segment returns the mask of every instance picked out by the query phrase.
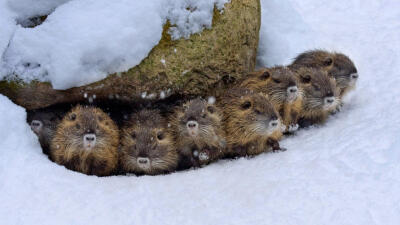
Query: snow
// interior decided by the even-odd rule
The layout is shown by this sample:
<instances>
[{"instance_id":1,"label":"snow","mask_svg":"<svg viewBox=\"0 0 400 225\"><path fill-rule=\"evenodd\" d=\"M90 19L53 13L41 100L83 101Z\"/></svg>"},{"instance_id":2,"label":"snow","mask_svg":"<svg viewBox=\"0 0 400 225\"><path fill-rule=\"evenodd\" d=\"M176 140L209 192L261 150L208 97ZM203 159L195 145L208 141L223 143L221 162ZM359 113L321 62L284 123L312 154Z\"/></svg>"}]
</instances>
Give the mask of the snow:
<instances>
[{"instance_id":1,"label":"snow","mask_svg":"<svg viewBox=\"0 0 400 225\"><path fill-rule=\"evenodd\" d=\"M123 72L140 63L160 40L163 26L168 18L172 25L170 32L174 40L183 37L187 38L192 34L211 27L213 9L215 4L219 10L227 0L205 0L199 1L171 0L167 1L157 0L140 0L136 1L126 0L113 1L103 0L60 0L54 1L44 0L34 3L30 0L10 1L7 5L10 11L16 11L18 15L7 16L8 20L12 19L21 20L26 19L30 16L41 15L52 12L43 24L33 29L15 25L15 22L6 22L7 26L13 25L11 31L7 32L0 44L4 46L9 43L7 50L2 47L2 57L0 69L0 78L14 78L16 73L20 79L28 82L32 80L49 81L55 89L64 89L87 84L100 80L115 72ZM6 0L0 0L4 5ZM160 60L165 64L165 59ZM7 12L6 8L2 9Z\"/></svg>"},{"instance_id":2,"label":"snow","mask_svg":"<svg viewBox=\"0 0 400 225\"><path fill-rule=\"evenodd\" d=\"M49 161L42 153L36 137L25 122L26 112L3 96L0 97L0 224L286 224L400 224L400 113L400 77L397 73L400 69L400 9L396 0L378 1L343 0L339 1L283 0L278 1L262 0L262 22L258 66L265 66L288 63L300 52L306 49L322 48L344 52L354 60L360 76L356 89L346 99L341 112L331 117L326 125L299 130L297 134L282 141L281 145L289 150L284 152L265 154L252 158L220 161L201 169L180 172L164 176L123 176L100 178L81 174L68 170Z\"/></svg>"}]
</instances>

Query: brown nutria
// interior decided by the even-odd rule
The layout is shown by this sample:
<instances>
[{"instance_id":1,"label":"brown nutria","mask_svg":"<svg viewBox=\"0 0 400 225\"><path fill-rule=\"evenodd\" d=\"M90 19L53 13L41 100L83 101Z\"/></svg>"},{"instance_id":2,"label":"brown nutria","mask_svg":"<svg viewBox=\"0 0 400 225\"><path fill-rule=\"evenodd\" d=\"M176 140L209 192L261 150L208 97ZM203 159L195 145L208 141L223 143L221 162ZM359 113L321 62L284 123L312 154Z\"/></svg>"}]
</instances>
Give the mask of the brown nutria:
<instances>
[{"instance_id":1,"label":"brown nutria","mask_svg":"<svg viewBox=\"0 0 400 225\"><path fill-rule=\"evenodd\" d=\"M27 119L30 126L33 132L38 136L41 147L44 154L49 154L50 144L53 137L56 131L57 126L62 118L62 114L58 112L52 111L40 110L36 110L38 111L33 111L28 113L28 117Z\"/></svg>"},{"instance_id":2,"label":"brown nutria","mask_svg":"<svg viewBox=\"0 0 400 225\"><path fill-rule=\"evenodd\" d=\"M300 67L310 67L325 70L329 76L335 79L337 88L339 89L339 95L341 99L346 93L354 88L358 77L357 69L351 59L347 56L341 53L324 51L325 50L313 50L302 53L296 57L290 67L294 69L298 69Z\"/></svg>"},{"instance_id":3,"label":"brown nutria","mask_svg":"<svg viewBox=\"0 0 400 225\"><path fill-rule=\"evenodd\" d=\"M123 173L134 173L138 175L146 174L151 175L161 174L165 173L172 172L176 169L178 162L178 157L172 136L169 131L167 121L161 116L157 110L142 110L137 113L133 114L130 119L121 132L120 166Z\"/></svg>"},{"instance_id":4,"label":"brown nutria","mask_svg":"<svg viewBox=\"0 0 400 225\"><path fill-rule=\"evenodd\" d=\"M180 168L183 169L193 166L197 167L211 162L221 158L224 154L226 142L225 141L225 134L221 123L222 117L222 113L218 107L214 104L212 104L203 99L197 98L187 102L180 107L176 108L175 112L171 118L171 128L173 132L178 152L180 156Z\"/></svg>"},{"instance_id":5,"label":"brown nutria","mask_svg":"<svg viewBox=\"0 0 400 225\"><path fill-rule=\"evenodd\" d=\"M284 150L279 147L278 141L282 136L280 120L276 111L265 95L260 94L244 88L235 88L226 92L221 101L221 107L223 110L223 124L225 128L227 144L230 152L228 152L234 156L254 155L271 150Z\"/></svg>"},{"instance_id":6,"label":"brown nutria","mask_svg":"<svg viewBox=\"0 0 400 225\"><path fill-rule=\"evenodd\" d=\"M113 174L117 170L118 160L119 130L113 121L99 108L83 106L78 105L71 110L63 119L57 128L56 133L51 143L50 157L57 163L64 166L69 169L90 175L105 176Z\"/></svg>"},{"instance_id":7,"label":"brown nutria","mask_svg":"<svg viewBox=\"0 0 400 225\"><path fill-rule=\"evenodd\" d=\"M297 122L299 113L302 105L302 99L301 90L298 86L296 77L292 71L288 67L282 66L277 66L270 68L265 68L255 72L252 72L241 81L240 86L266 95L282 119L286 132L293 132L297 130L298 126Z\"/></svg>"},{"instance_id":8,"label":"brown nutria","mask_svg":"<svg viewBox=\"0 0 400 225\"><path fill-rule=\"evenodd\" d=\"M330 78L324 70L317 69L311 68L303 67L296 70L296 75L299 79L301 88L303 91L303 102L302 109L300 115L300 119L299 123L301 127L306 127L313 124L323 123L327 118L329 114L332 110L336 108L339 102L338 89L337 89L333 78Z\"/></svg>"}]
</instances>

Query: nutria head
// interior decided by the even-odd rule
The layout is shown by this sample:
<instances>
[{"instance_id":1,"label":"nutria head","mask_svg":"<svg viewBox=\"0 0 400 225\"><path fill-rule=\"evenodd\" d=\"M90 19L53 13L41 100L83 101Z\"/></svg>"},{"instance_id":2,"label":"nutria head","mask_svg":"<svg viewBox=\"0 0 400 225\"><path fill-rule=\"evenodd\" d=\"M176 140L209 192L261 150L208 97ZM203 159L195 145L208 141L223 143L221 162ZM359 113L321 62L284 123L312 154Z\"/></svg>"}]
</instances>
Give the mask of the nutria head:
<instances>
[{"instance_id":1,"label":"nutria head","mask_svg":"<svg viewBox=\"0 0 400 225\"><path fill-rule=\"evenodd\" d=\"M348 90L354 87L358 78L357 70L354 64L351 59L347 56L343 54L339 53L332 53L327 51L319 50L311 50L303 53L296 57L291 66L291 68L297 69L300 67L310 67L325 70L328 74L328 75L336 80L336 86L341 90L341 95Z\"/></svg>"},{"instance_id":2,"label":"nutria head","mask_svg":"<svg viewBox=\"0 0 400 225\"><path fill-rule=\"evenodd\" d=\"M109 116L100 109L93 107L82 106L78 105L71 110L64 118L62 122L62 129L57 130L59 136L61 136L65 142L63 145L70 146L69 149L81 151L94 151L97 149L111 148L111 143L115 142L116 137L118 140L118 131L116 126Z\"/></svg>"},{"instance_id":3,"label":"nutria head","mask_svg":"<svg viewBox=\"0 0 400 225\"><path fill-rule=\"evenodd\" d=\"M32 130L38 136L46 135L49 131L54 131L57 125L61 120L61 116L54 112L42 111L35 111L31 113L30 113L28 117L28 122Z\"/></svg>"},{"instance_id":4,"label":"nutria head","mask_svg":"<svg viewBox=\"0 0 400 225\"><path fill-rule=\"evenodd\" d=\"M343 54L339 53L335 53L334 61L333 66L328 72L328 75L334 78L336 82L336 86L340 89L342 93L339 94L342 94L349 89L351 89L355 87L358 76L357 70L354 64L349 57Z\"/></svg>"},{"instance_id":5,"label":"nutria head","mask_svg":"<svg viewBox=\"0 0 400 225\"><path fill-rule=\"evenodd\" d=\"M304 67L300 68L296 71L296 75L300 81L301 87L303 90L303 106L306 111L330 111L336 108L336 107L339 102L338 92L335 83L333 79L329 77L325 71L317 69Z\"/></svg>"},{"instance_id":6,"label":"nutria head","mask_svg":"<svg viewBox=\"0 0 400 225\"><path fill-rule=\"evenodd\" d=\"M229 92L223 99L223 106L225 114L224 115L224 120L226 124L229 135L237 136L252 139L257 136L267 136L280 129L280 121L277 113L272 105L264 95L245 89L239 88L241 89L235 89L229 90Z\"/></svg>"},{"instance_id":7,"label":"nutria head","mask_svg":"<svg viewBox=\"0 0 400 225\"><path fill-rule=\"evenodd\" d=\"M187 138L195 140L198 139L208 140L212 140L215 135L215 129L220 127L221 118L221 114L218 108L214 104L210 104L205 100L198 98L185 103L182 107L179 107L176 111L174 117L174 132L181 138Z\"/></svg>"},{"instance_id":8,"label":"nutria head","mask_svg":"<svg viewBox=\"0 0 400 225\"><path fill-rule=\"evenodd\" d=\"M171 136L167 128L168 126L166 120L160 116L159 112L155 110L143 110L134 114L133 114L127 126L122 130L121 149L121 161L123 169L127 172L133 172L139 174L146 174L153 175L172 171L177 167L178 157Z\"/></svg>"},{"instance_id":9,"label":"nutria head","mask_svg":"<svg viewBox=\"0 0 400 225\"><path fill-rule=\"evenodd\" d=\"M300 91L297 85L296 79L292 71L288 68L284 66L275 66L277 67L267 68L249 74L241 84L241 87L248 88L248 89L268 95L269 100L276 104L287 102L290 103L296 100L300 95Z\"/></svg>"}]
</instances>

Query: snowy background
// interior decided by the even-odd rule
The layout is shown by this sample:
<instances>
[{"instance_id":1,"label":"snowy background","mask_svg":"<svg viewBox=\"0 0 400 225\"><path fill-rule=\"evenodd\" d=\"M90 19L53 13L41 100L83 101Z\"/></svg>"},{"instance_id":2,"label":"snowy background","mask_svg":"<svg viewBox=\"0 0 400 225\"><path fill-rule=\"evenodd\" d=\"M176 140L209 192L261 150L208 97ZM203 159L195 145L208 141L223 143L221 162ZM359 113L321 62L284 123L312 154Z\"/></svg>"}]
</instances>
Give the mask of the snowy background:
<instances>
[{"instance_id":1,"label":"snowy background","mask_svg":"<svg viewBox=\"0 0 400 225\"><path fill-rule=\"evenodd\" d=\"M357 89L348 96L342 112L330 118L326 125L299 131L295 136L284 139L281 144L289 150L276 154L264 154L253 158L219 162L202 169L186 171L164 176L128 177L124 176L101 178L81 174L68 170L49 161L42 153L36 137L25 122L26 114L24 109L13 104L5 97L0 95L0 224L285 224L400 224L400 10L400 3L396 0L379 1L343 0L339 1L283 0L262 0L262 23L258 61L259 66L289 63L300 51L315 48L342 51L353 59L358 69L360 77ZM15 19L37 14L23 7L26 0L14 0L14 6L5 0L0 0L0 49L3 61L7 56L6 49L10 50L9 40L14 37L17 42L25 38L35 42L34 31L27 31L15 25ZM46 26L50 33L61 20L55 15L71 10L78 1L42 1L52 10L59 4L53 19ZM18 58L31 57L32 60L50 54L49 69L57 64L58 58L52 58L51 52L34 52L30 55L13 55ZM15 46L15 51L25 51L25 47ZM75 48L65 55L78 54ZM144 21L150 25L158 21ZM20 59L8 59L15 62Z\"/></svg>"}]
</instances>

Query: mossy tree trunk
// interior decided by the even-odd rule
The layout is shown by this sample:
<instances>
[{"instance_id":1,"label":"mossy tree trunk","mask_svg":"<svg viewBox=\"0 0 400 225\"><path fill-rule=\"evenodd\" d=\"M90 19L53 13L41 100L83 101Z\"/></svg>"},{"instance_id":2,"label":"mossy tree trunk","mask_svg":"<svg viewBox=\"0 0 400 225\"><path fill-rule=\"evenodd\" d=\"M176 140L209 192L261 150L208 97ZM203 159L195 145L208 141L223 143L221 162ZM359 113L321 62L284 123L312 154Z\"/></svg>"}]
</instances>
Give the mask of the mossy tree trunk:
<instances>
[{"instance_id":1,"label":"mossy tree trunk","mask_svg":"<svg viewBox=\"0 0 400 225\"><path fill-rule=\"evenodd\" d=\"M84 86L72 88L65 90L54 90L49 83L33 82L28 84L14 81L0 81L0 93L6 95L15 103L29 109L41 108L60 103L80 102L95 97L97 101L103 99L117 99L129 102L144 99L153 99L164 98L174 94L191 95L207 95L215 89L223 89L227 83L238 79L248 72L253 70L255 66L260 24L260 0L232 0L225 7L222 13L215 10L211 29L206 29L200 33L192 35L189 39L172 40L168 33L169 23L165 25L161 40L141 63L126 72L109 75L106 79Z\"/></svg>"}]
</instances>

